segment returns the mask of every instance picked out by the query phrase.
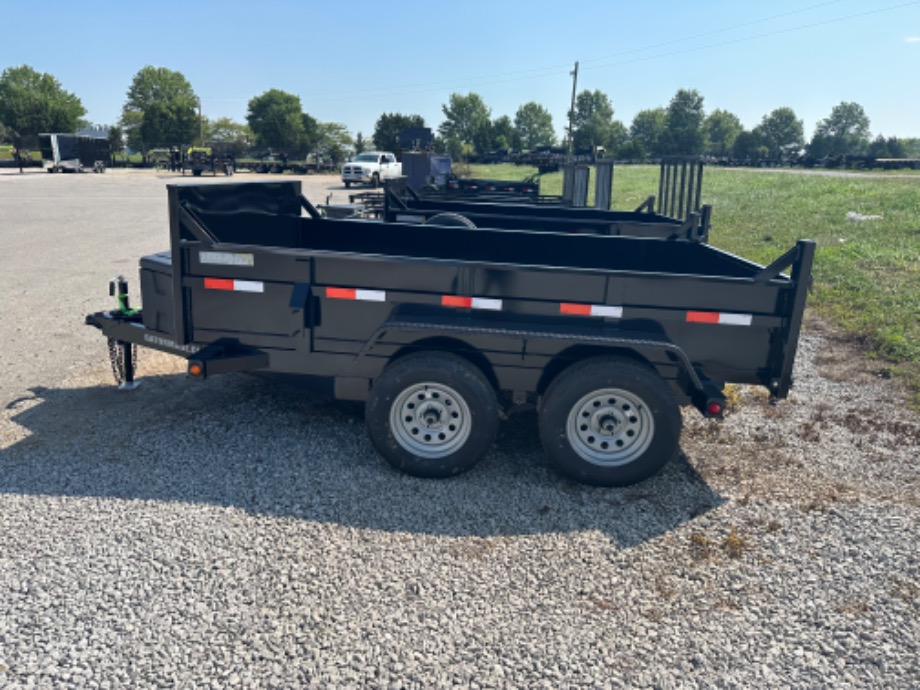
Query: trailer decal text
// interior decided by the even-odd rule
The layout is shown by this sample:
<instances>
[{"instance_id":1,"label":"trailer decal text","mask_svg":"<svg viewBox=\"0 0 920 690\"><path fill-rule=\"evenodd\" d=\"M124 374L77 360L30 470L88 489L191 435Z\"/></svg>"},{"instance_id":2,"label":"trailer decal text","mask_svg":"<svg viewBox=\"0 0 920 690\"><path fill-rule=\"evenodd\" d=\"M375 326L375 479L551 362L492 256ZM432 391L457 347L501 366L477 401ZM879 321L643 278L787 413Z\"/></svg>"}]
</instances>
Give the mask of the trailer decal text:
<instances>
[{"instance_id":1,"label":"trailer decal text","mask_svg":"<svg viewBox=\"0 0 920 690\"><path fill-rule=\"evenodd\" d=\"M221 252L201 251L199 254L199 261L203 264L252 267L254 264L254 255L249 253L239 253Z\"/></svg>"},{"instance_id":2,"label":"trailer decal text","mask_svg":"<svg viewBox=\"0 0 920 690\"><path fill-rule=\"evenodd\" d=\"M177 350L191 354L197 351L200 348L190 345L179 345L173 340L146 333L143 335L144 342L153 345Z\"/></svg>"}]
</instances>

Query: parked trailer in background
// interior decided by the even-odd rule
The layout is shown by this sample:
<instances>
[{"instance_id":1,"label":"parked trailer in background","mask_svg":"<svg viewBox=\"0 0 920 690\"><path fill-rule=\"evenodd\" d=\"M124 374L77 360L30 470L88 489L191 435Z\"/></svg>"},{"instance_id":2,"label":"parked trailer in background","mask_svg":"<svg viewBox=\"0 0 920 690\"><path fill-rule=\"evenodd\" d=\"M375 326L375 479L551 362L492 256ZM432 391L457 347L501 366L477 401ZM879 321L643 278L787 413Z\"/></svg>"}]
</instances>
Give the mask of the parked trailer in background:
<instances>
[{"instance_id":1,"label":"parked trailer in background","mask_svg":"<svg viewBox=\"0 0 920 690\"><path fill-rule=\"evenodd\" d=\"M133 382L135 344L184 357L194 379L238 370L298 374L327 383L335 398L365 401L368 431L376 449L394 467L420 477L450 477L473 467L491 446L501 417L516 409L537 406L542 444L556 468L580 481L603 486L632 484L653 474L677 452L681 428L680 405L691 405L708 418L723 415L725 383L760 384L776 399L788 395L813 258L814 242L802 241L765 267L702 243L650 239L326 219L301 195L299 182L168 186L171 251L141 258L141 311L129 309L125 280L110 285L119 307L85 317L108 338L115 368L124 385Z\"/></svg>"},{"instance_id":2,"label":"parked trailer in background","mask_svg":"<svg viewBox=\"0 0 920 690\"><path fill-rule=\"evenodd\" d=\"M107 139L69 134L53 134L39 134L39 143L44 167L51 173L60 172L81 172L85 169L91 169L95 172L104 172L111 159L111 148L110 143Z\"/></svg>"},{"instance_id":3,"label":"parked trailer in background","mask_svg":"<svg viewBox=\"0 0 920 690\"><path fill-rule=\"evenodd\" d=\"M395 181L387 183L385 191L383 219L388 222L395 222L440 225L463 225L471 228L480 227L562 233L581 233L669 239L684 239L707 242L711 220L711 206L704 205L698 213L691 213L685 221L653 212L647 205L635 211L618 211L585 207L573 207L562 204L533 204L515 199L506 202L497 197L478 198L434 196L416 193L410 188Z\"/></svg>"}]
</instances>

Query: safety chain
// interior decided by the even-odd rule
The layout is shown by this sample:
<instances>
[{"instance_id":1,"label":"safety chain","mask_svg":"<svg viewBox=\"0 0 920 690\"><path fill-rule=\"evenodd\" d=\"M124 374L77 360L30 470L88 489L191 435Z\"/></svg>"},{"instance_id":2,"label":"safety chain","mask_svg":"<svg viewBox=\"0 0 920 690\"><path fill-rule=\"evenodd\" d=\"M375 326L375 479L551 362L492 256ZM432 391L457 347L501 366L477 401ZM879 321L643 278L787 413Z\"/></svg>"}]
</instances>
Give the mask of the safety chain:
<instances>
[{"instance_id":1,"label":"safety chain","mask_svg":"<svg viewBox=\"0 0 920 690\"><path fill-rule=\"evenodd\" d=\"M108 345L109 357L114 377L117 385L121 386L126 382L127 378L125 370L125 364L122 350L115 338L108 338ZM136 344L131 344L131 355L135 370L137 369L137 348Z\"/></svg>"}]
</instances>

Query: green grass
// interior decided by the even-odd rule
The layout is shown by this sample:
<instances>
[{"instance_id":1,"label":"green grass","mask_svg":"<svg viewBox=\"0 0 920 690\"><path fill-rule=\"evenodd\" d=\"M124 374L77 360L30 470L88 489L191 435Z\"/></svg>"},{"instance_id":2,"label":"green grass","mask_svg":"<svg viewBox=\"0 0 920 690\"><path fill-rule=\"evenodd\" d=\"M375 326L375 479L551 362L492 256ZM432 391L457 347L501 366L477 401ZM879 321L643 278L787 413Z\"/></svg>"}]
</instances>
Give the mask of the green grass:
<instances>
[{"instance_id":1,"label":"green grass","mask_svg":"<svg viewBox=\"0 0 920 690\"><path fill-rule=\"evenodd\" d=\"M913 391L913 405L920 407L920 177L897 179L883 173L869 177L841 177L705 168L702 200L713 205L711 244L760 263L770 263L802 237L816 240L818 247L814 271L814 291L809 300L810 308L859 341L867 355L886 363L885 369L904 377ZM622 166L615 168L613 194L615 209L633 209L657 190L658 170L656 166ZM533 168L500 165L496 166L470 166L470 175L483 178L520 179L536 172ZM561 173L541 177L541 194L561 194ZM867 215L883 215L881 220L858 222L846 220L849 211Z\"/></svg>"}]
</instances>

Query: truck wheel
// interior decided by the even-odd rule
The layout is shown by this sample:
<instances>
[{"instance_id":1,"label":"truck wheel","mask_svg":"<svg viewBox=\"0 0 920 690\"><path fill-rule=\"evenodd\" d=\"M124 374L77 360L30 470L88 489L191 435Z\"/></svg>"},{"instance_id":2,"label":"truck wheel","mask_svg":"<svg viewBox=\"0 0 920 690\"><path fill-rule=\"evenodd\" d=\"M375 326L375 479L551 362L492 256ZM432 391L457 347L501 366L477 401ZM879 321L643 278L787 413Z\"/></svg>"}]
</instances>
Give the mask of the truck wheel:
<instances>
[{"instance_id":1,"label":"truck wheel","mask_svg":"<svg viewBox=\"0 0 920 690\"><path fill-rule=\"evenodd\" d=\"M437 225L449 227L465 227L473 229L477 227L473 222L466 217L460 214L449 212L437 214L427 219L424 223L426 225Z\"/></svg>"},{"instance_id":2,"label":"truck wheel","mask_svg":"<svg viewBox=\"0 0 920 690\"><path fill-rule=\"evenodd\" d=\"M193 176L200 177L202 174L202 170L198 169L194 169L192 170Z\"/></svg>"},{"instance_id":3,"label":"truck wheel","mask_svg":"<svg viewBox=\"0 0 920 690\"><path fill-rule=\"evenodd\" d=\"M615 357L598 357L575 364L558 376L547 390L539 414L540 437L545 450L558 470L581 482L597 486L624 486L636 483L656 473L678 450L681 427L680 411L667 385L655 371L637 362Z\"/></svg>"},{"instance_id":4,"label":"truck wheel","mask_svg":"<svg viewBox=\"0 0 920 690\"><path fill-rule=\"evenodd\" d=\"M380 181L379 174L375 172L372 174L370 184L371 187L377 189L380 185Z\"/></svg>"},{"instance_id":5,"label":"truck wheel","mask_svg":"<svg viewBox=\"0 0 920 690\"><path fill-rule=\"evenodd\" d=\"M350 188L351 184L351 182L349 181L345 181L344 183L345 189Z\"/></svg>"},{"instance_id":6,"label":"truck wheel","mask_svg":"<svg viewBox=\"0 0 920 690\"><path fill-rule=\"evenodd\" d=\"M494 391L480 370L465 360L453 354L428 352L410 355L389 365L373 385L366 407L366 422L372 444L390 465L410 475L429 478L447 478L469 470L479 461L493 443L499 425L498 404Z\"/></svg>"}]
</instances>

